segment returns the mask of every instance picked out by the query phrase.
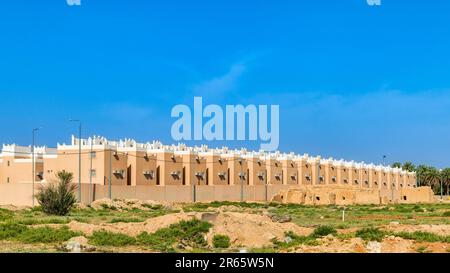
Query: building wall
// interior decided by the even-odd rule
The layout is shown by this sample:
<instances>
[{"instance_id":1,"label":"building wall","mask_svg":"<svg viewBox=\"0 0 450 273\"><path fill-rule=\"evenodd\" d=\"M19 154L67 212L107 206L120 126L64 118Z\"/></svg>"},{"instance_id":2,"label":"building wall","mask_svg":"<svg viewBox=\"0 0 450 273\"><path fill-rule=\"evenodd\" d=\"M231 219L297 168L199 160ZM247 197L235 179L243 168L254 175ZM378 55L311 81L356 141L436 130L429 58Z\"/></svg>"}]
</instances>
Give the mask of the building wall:
<instances>
[{"instance_id":1,"label":"building wall","mask_svg":"<svg viewBox=\"0 0 450 273\"><path fill-rule=\"evenodd\" d=\"M248 168L248 171L249 179L247 184L252 185L264 185L269 182L268 181L270 178L268 170L267 161L265 162L257 157L246 157L245 160L247 164Z\"/></svg>"},{"instance_id":2,"label":"building wall","mask_svg":"<svg viewBox=\"0 0 450 273\"><path fill-rule=\"evenodd\" d=\"M32 158L15 157L11 156L12 157L3 157L0 163L0 183L17 183L32 182ZM39 182L43 180L43 176L39 174L43 174L44 169L43 168L44 164L42 158L37 158L35 161L35 182Z\"/></svg>"},{"instance_id":3,"label":"building wall","mask_svg":"<svg viewBox=\"0 0 450 273\"><path fill-rule=\"evenodd\" d=\"M283 173L283 184L286 185L298 185L300 176L299 175L298 167L297 163L293 160L289 159L283 159L281 161Z\"/></svg>"},{"instance_id":4,"label":"building wall","mask_svg":"<svg viewBox=\"0 0 450 273\"><path fill-rule=\"evenodd\" d=\"M280 161L273 159L268 159L267 161L266 159L267 177L267 183L271 185L279 185L283 184L283 177L284 175L282 165Z\"/></svg>"},{"instance_id":5,"label":"building wall","mask_svg":"<svg viewBox=\"0 0 450 273\"><path fill-rule=\"evenodd\" d=\"M226 158L222 158L221 156L213 154L205 154L206 168L208 170L209 180L209 184L212 185L228 185L231 183L229 175L227 160Z\"/></svg>"},{"instance_id":6,"label":"building wall","mask_svg":"<svg viewBox=\"0 0 450 273\"><path fill-rule=\"evenodd\" d=\"M327 178L326 180L328 184L334 185L338 184L338 170L337 166L333 165L329 163L326 166L327 174Z\"/></svg>"},{"instance_id":7,"label":"building wall","mask_svg":"<svg viewBox=\"0 0 450 273\"><path fill-rule=\"evenodd\" d=\"M158 152L157 157L158 163L160 164L157 168L157 179L159 179L159 185L165 186L166 185L183 185L184 180L185 185L190 185L190 180L188 179L183 180L183 161L183 157L179 155L175 155L174 153L170 152ZM188 174L191 169L186 169L184 173ZM184 177L188 178L187 175Z\"/></svg>"},{"instance_id":8,"label":"building wall","mask_svg":"<svg viewBox=\"0 0 450 273\"><path fill-rule=\"evenodd\" d=\"M230 156L232 157L227 157L228 167L230 170L231 181L230 184L233 185L241 185L241 180L240 173L244 174L244 177L242 177L242 182L244 185L249 184L249 178L248 180L249 175L248 162L244 159L237 156Z\"/></svg>"}]
</instances>

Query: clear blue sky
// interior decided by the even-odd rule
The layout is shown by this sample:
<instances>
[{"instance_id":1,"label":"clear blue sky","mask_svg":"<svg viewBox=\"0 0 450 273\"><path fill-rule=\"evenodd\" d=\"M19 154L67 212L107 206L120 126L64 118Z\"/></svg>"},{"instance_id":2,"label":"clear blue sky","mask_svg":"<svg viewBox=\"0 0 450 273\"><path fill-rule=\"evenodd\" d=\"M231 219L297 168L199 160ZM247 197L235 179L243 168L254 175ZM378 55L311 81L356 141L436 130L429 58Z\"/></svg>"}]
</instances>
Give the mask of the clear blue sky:
<instances>
[{"instance_id":1,"label":"clear blue sky","mask_svg":"<svg viewBox=\"0 0 450 273\"><path fill-rule=\"evenodd\" d=\"M380 7L368 6L365 0L251 1L223 0L207 1L81 0L81 7L68 6L65 0L42 1L11 0L0 3L0 124L0 143L31 144L31 127L44 126L38 134L37 144L55 146L56 142L69 142L71 133L76 133L76 126L66 121L70 118L83 119L85 135L97 134L111 138L130 137L142 141L158 139L171 144L170 128L173 121L170 117L171 108L178 103L192 104L194 95L203 95L205 103L229 104L280 104L280 150L379 163L385 153L390 161L410 161L435 165L439 167L450 166L450 1L383 0ZM258 148L258 143L244 143L250 148ZM232 143L228 146L238 146L242 143Z\"/></svg>"}]
</instances>

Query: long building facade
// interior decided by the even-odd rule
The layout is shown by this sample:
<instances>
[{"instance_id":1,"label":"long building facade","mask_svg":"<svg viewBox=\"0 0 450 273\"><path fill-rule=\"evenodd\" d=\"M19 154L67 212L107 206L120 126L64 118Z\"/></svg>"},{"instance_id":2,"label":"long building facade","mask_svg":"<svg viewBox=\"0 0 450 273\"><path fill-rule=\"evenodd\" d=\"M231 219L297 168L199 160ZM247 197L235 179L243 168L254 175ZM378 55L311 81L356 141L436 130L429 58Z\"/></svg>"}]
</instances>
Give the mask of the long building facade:
<instances>
[{"instance_id":1,"label":"long building facade","mask_svg":"<svg viewBox=\"0 0 450 273\"><path fill-rule=\"evenodd\" d=\"M222 185L303 185L307 186L322 185L342 185L365 189L395 190L416 188L416 174L397 168L351 161L338 160L291 153L252 151L223 148L210 149L206 146L188 147L184 144L166 145L156 141L149 143L139 143L131 139L116 141L110 141L102 137L94 137L86 139L78 139L72 136L71 144L58 144L57 148L35 147L34 152L35 175L34 179L38 184L54 180L56 172L64 170L73 173L75 183L79 178L81 173L81 183L86 184L105 185L138 186L149 185L156 186L197 185L206 186ZM28 183L33 180L32 164L33 160L31 147L23 147L15 145L4 145L0 157L0 184ZM81 154L81 172L79 168L79 158ZM81 143L81 153L78 151Z\"/></svg>"}]
</instances>

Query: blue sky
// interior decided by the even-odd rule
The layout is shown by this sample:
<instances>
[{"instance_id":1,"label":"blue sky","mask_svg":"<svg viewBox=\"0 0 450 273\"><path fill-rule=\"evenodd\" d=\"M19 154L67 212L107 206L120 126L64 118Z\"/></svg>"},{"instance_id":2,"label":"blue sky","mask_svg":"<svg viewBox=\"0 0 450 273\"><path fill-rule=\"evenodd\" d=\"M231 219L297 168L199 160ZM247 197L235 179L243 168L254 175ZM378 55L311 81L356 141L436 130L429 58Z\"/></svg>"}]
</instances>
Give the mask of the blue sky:
<instances>
[{"instance_id":1,"label":"blue sky","mask_svg":"<svg viewBox=\"0 0 450 273\"><path fill-rule=\"evenodd\" d=\"M68 142L72 133L76 133L76 126L66 121L70 118L82 119L86 135L103 135L110 138L130 137L142 141L158 139L171 144L170 128L174 120L170 116L171 107L180 103L192 105L194 95L202 95L205 104L280 104L280 150L379 163L385 153L388 161L410 161L435 165L439 167L450 166L450 6L450 1L382 1L381 7L368 6L365 0L253 1L222 0L206 1L81 0L81 7L68 6L64 0L42 1L4 0L0 9L0 124L0 143L31 144L31 127L43 126L37 137L37 144L55 146L55 142ZM234 147L243 145L253 150L260 144L251 142L227 144ZM212 147L224 143L206 143Z\"/></svg>"}]
</instances>

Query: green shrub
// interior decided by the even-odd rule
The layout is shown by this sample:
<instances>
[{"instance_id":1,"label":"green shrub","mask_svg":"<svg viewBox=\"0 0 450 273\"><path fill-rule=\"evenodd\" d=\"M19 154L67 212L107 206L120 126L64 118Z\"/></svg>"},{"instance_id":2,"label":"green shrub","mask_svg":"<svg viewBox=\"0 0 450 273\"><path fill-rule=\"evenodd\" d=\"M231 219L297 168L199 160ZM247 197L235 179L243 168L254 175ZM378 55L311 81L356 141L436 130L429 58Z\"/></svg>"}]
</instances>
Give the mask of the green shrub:
<instances>
[{"instance_id":1,"label":"green shrub","mask_svg":"<svg viewBox=\"0 0 450 273\"><path fill-rule=\"evenodd\" d=\"M280 241L275 238L272 242L275 246L283 248L287 248L296 246L301 245L310 245L310 246L314 245L318 245L319 243L314 236L310 235L311 236L300 236L295 234L291 231L289 231L285 233L285 237L290 239L290 241Z\"/></svg>"},{"instance_id":2,"label":"green shrub","mask_svg":"<svg viewBox=\"0 0 450 273\"><path fill-rule=\"evenodd\" d=\"M443 213L443 217L450 217L450 211L446 211Z\"/></svg>"},{"instance_id":3,"label":"green shrub","mask_svg":"<svg viewBox=\"0 0 450 273\"><path fill-rule=\"evenodd\" d=\"M427 247L425 246L420 246L416 248L416 251L419 253L424 253L428 252Z\"/></svg>"},{"instance_id":4,"label":"green shrub","mask_svg":"<svg viewBox=\"0 0 450 273\"><path fill-rule=\"evenodd\" d=\"M67 241L71 238L82 235L81 233L72 231L67 227L65 226L58 229L54 229L49 227L29 228L22 231L16 238L20 241L26 243L55 243Z\"/></svg>"},{"instance_id":5,"label":"green shrub","mask_svg":"<svg viewBox=\"0 0 450 273\"><path fill-rule=\"evenodd\" d=\"M58 179L57 183L51 183L40 187L39 192L35 195L43 211L48 214L59 215L67 215L76 202L76 199L74 193L76 186L75 184L71 184L73 178L73 174L65 171L61 171L56 174Z\"/></svg>"},{"instance_id":6,"label":"green shrub","mask_svg":"<svg viewBox=\"0 0 450 273\"><path fill-rule=\"evenodd\" d=\"M408 232L403 232L395 233L395 236L401 237L401 238L413 240L420 242L445 242L450 239L447 237L427 232L419 231L417 231L412 233Z\"/></svg>"},{"instance_id":7,"label":"green shrub","mask_svg":"<svg viewBox=\"0 0 450 273\"><path fill-rule=\"evenodd\" d=\"M1 209L0 207L0 221L4 221L12 218L13 216L13 212L5 209Z\"/></svg>"},{"instance_id":8,"label":"green shrub","mask_svg":"<svg viewBox=\"0 0 450 273\"><path fill-rule=\"evenodd\" d=\"M127 235L119 233L115 233L106 231L95 231L92 236L89 237L89 242L94 245L101 246L121 246L132 245L136 243L136 239Z\"/></svg>"},{"instance_id":9,"label":"green shrub","mask_svg":"<svg viewBox=\"0 0 450 273\"><path fill-rule=\"evenodd\" d=\"M319 226L316 228L315 229L311 236L317 238L326 236L331 234L332 235L336 235L337 233L337 232L335 228L331 226L323 225L324 226Z\"/></svg>"},{"instance_id":10,"label":"green shrub","mask_svg":"<svg viewBox=\"0 0 450 273\"><path fill-rule=\"evenodd\" d=\"M17 219L17 223L25 225L36 225L55 224L66 224L70 222L71 221L67 218L46 218L42 219L34 218L27 218L18 220Z\"/></svg>"},{"instance_id":11,"label":"green shrub","mask_svg":"<svg viewBox=\"0 0 450 273\"><path fill-rule=\"evenodd\" d=\"M6 240L11 239L16 237L25 230L27 229L27 227L23 225L15 223L0 223L0 240Z\"/></svg>"},{"instance_id":12,"label":"green shrub","mask_svg":"<svg viewBox=\"0 0 450 273\"><path fill-rule=\"evenodd\" d=\"M130 218L114 218L110 220L110 223L129 223L138 222L142 222L145 220L141 219L132 217Z\"/></svg>"},{"instance_id":13,"label":"green shrub","mask_svg":"<svg viewBox=\"0 0 450 273\"><path fill-rule=\"evenodd\" d=\"M229 236L225 235L216 234L213 238L213 244L214 248L229 248L230 246L230 240Z\"/></svg>"},{"instance_id":14,"label":"green shrub","mask_svg":"<svg viewBox=\"0 0 450 273\"><path fill-rule=\"evenodd\" d=\"M355 235L366 241L378 241L378 242L382 241L386 234L385 232L378 229L379 228L374 228L370 227L368 228L364 228L357 231Z\"/></svg>"},{"instance_id":15,"label":"green shrub","mask_svg":"<svg viewBox=\"0 0 450 273\"><path fill-rule=\"evenodd\" d=\"M207 233L212 225L209 223L195 219L188 221L181 221L177 224L173 224L166 228L162 228L154 233L150 234L146 232L141 233L137 238L138 242L143 245L149 246L153 249L161 251L174 251L173 245L179 241L181 246L200 247L205 247L207 244L203 234Z\"/></svg>"}]
</instances>

